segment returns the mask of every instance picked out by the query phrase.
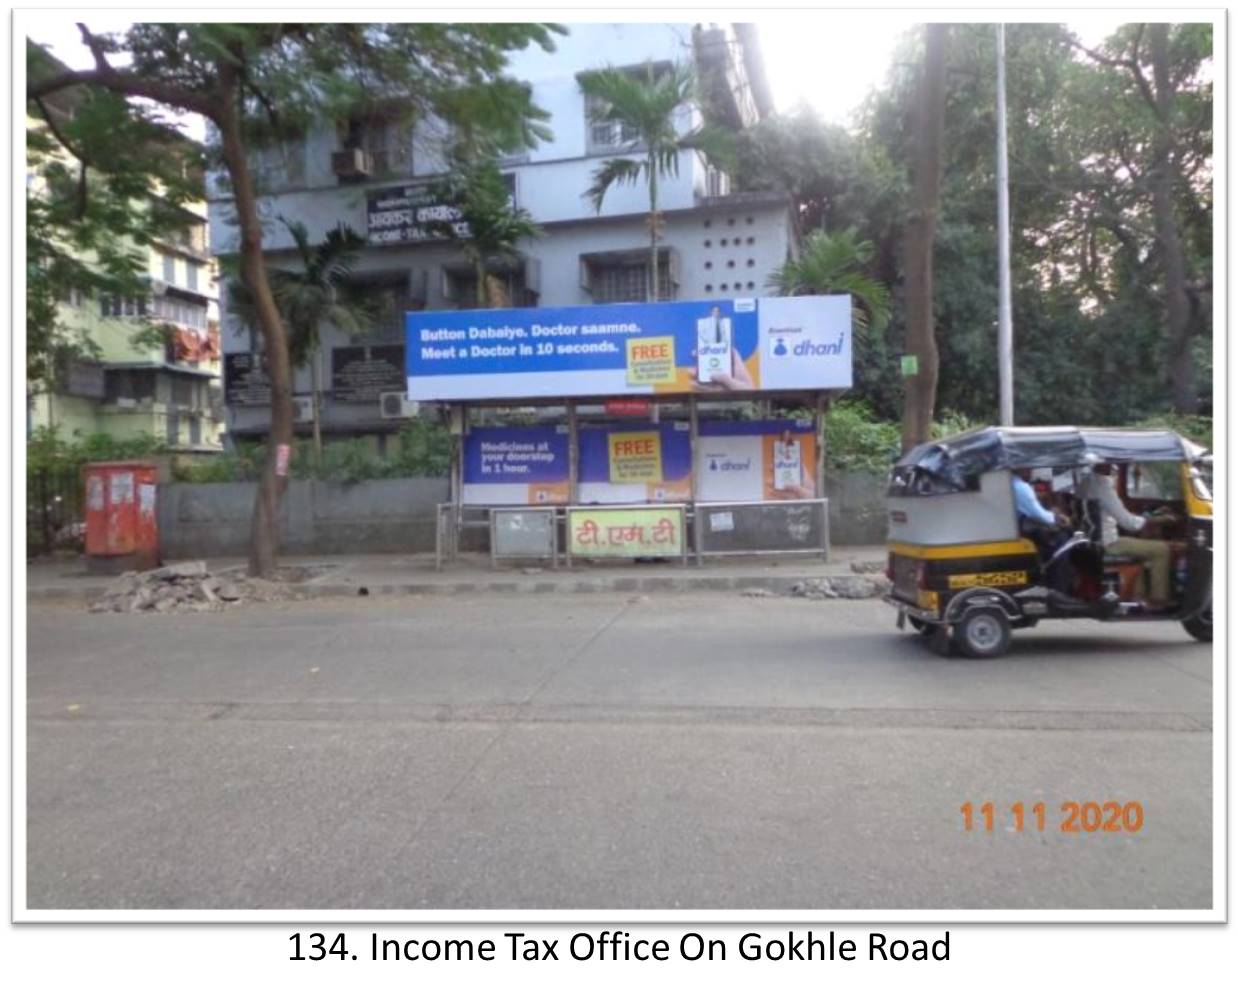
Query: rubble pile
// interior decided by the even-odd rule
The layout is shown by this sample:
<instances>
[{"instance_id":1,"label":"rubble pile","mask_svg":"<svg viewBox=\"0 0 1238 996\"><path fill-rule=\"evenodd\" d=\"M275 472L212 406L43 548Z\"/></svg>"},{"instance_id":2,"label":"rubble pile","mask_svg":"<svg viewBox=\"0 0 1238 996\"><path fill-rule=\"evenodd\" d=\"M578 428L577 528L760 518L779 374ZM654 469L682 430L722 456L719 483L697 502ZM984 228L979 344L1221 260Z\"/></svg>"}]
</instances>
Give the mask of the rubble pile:
<instances>
[{"instance_id":1,"label":"rubble pile","mask_svg":"<svg viewBox=\"0 0 1238 996\"><path fill-rule=\"evenodd\" d=\"M888 593L891 587L889 580L882 575L842 575L814 579L798 582L792 586L790 592L792 596L818 600L833 599L855 599L878 598Z\"/></svg>"},{"instance_id":2,"label":"rubble pile","mask_svg":"<svg viewBox=\"0 0 1238 996\"><path fill-rule=\"evenodd\" d=\"M209 572L204 561L190 561L168 565L144 572L130 571L120 575L90 607L90 612L196 612L221 611L228 606L249 602L268 602L295 597L287 585L258 578L245 577L229 572L217 575Z\"/></svg>"}]
</instances>

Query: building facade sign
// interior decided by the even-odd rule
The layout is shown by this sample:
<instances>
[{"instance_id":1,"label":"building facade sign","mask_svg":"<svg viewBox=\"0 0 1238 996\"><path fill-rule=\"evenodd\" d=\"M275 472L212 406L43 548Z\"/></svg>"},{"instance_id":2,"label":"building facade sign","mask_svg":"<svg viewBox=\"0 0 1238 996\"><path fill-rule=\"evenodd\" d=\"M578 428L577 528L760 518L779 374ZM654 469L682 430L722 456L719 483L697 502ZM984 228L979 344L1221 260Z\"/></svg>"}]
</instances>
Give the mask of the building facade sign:
<instances>
[{"instance_id":1,"label":"building facade sign","mask_svg":"<svg viewBox=\"0 0 1238 996\"><path fill-rule=\"evenodd\" d=\"M408 395L416 401L454 401L508 398L567 397L847 389L852 385L851 301L847 295L603 305L584 307L411 313L406 314Z\"/></svg>"},{"instance_id":2,"label":"building facade sign","mask_svg":"<svg viewBox=\"0 0 1238 996\"><path fill-rule=\"evenodd\" d=\"M439 182L429 181L376 189L367 192L367 242L372 245L412 244L440 240L444 237L430 227L433 223L449 222L459 237L466 238L470 235L468 226L463 220L457 203L443 197ZM515 173L503 174L504 182L510 191L513 207L515 203Z\"/></svg>"},{"instance_id":3,"label":"building facade sign","mask_svg":"<svg viewBox=\"0 0 1238 996\"><path fill-rule=\"evenodd\" d=\"M377 402L382 393L403 390L405 386L404 373L404 345L377 345L373 346L351 346L333 349L331 364L331 389L334 400L342 402Z\"/></svg>"},{"instance_id":4,"label":"building facade sign","mask_svg":"<svg viewBox=\"0 0 1238 996\"><path fill-rule=\"evenodd\" d=\"M224 353L224 380L225 400L228 405L241 406L269 406L271 402L271 385L266 371L265 356L248 352Z\"/></svg>"}]
</instances>

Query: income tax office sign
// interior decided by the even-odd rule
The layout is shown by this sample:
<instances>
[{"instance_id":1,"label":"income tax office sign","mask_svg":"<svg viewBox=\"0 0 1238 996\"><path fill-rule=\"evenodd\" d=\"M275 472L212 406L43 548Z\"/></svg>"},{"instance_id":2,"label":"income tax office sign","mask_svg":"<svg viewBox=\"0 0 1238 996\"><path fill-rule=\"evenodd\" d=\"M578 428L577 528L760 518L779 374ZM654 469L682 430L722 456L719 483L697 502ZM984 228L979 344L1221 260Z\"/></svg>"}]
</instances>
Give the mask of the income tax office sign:
<instances>
[{"instance_id":1,"label":"income tax office sign","mask_svg":"<svg viewBox=\"0 0 1238 996\"><path fill-rule=\"evenodd\" d=\"M408 397L417 401L458 401L515 398L607 396L834 389L852 386L851 300L846 295L602 305L582 307L408 313L406 317Z\"/></svg>"}]
</instances>

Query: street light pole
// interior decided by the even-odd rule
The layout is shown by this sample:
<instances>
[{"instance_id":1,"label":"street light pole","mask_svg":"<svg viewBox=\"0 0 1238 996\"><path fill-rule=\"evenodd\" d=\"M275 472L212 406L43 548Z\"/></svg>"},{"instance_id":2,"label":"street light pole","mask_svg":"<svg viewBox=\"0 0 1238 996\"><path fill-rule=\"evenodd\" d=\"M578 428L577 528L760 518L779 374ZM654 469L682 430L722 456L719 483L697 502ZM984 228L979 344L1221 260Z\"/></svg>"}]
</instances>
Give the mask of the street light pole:
<instances>
[{"instance_id":1,"label":"street light pole","mask_svg":"<svg viewBox=\"0 0 1238 996\"><path fill-rule=\"evenodd\" d=\"M998 353L1000 422L1004 425L1014 425L1013 394L1013 340L1010 271L1010 236L1005 85L1005 44L1004 23L997 26L997 146L996 150L997 178L999 295L998 310Z\"/></svg>"}]
</instances>

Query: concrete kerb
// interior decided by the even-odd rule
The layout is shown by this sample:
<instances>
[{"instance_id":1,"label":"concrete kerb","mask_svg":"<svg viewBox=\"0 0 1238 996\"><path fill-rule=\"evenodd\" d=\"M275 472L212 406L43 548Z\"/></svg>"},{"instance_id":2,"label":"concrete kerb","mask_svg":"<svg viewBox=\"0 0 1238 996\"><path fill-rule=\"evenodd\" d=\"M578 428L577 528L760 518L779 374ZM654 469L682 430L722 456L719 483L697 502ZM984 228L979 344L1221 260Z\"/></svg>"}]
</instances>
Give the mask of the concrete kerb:
<instances>
[{"instance_id":1,"label":"concrete kerb","mask_svg":"<svg viewBox=\"0 0 1238 996\"><path fill-rule=\"evenodd\" d=\"M666 573L632 573L600 567L559 570L529 569L528 574L503 571L472 570L473 577L463 578L448 571L438 574L421 569L401 557L339 558L320 577L288 585L299 599L358 597L363 588L370 596L408 596L494 594L532 595L541 594L654 593L754 591L788 595L797 584L812 583L828 577L854 576L849 563L858 560L873 560L881 551L877 548L838 549L837 558L829 563L805 560L801 565L785 561L775 566L758 563L732 564L707 569L669 567ZM31 603L85 604L104 596L110 582L102 578L54 572L28 568L27 600ZM212 563L212 570L237 570L237 563Z\"/></svg>"}]
</instances>

